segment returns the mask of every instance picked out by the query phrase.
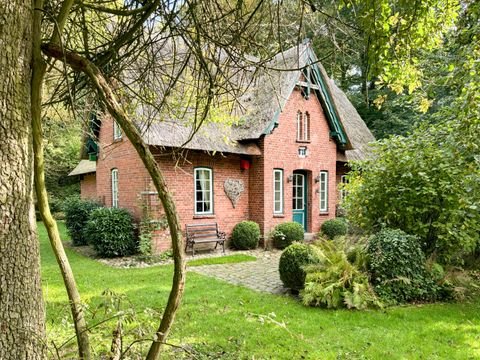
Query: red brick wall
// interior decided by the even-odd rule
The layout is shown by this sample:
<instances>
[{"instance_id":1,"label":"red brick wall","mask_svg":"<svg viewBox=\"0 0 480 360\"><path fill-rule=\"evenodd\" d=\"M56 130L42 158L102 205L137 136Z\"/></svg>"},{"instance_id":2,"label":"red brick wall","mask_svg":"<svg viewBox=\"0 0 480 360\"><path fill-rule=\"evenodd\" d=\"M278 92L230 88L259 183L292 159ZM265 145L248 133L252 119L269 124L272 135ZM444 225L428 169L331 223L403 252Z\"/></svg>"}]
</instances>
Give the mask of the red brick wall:
<instances>
[{"instance_id":1,"label":"red brick wall","mask_svg":"<svg viewBox=\"0 0 480 360\"><path fill-rule=\"evenodd\" d=\"M86 174L81 177L80 185L81 197L83 199L88 199L97 200L96 183L96 177L95 173L91 174Z\"/></svg>"},{"instance_id":2,"label":"red brick wall","mask_svg":"<svg viewBox=\"0 0 480 360\"><path fill-rule=\"evenodd\" d=\"M316 96L312 93L308 100L303 97L300 90L295 89L279 117L279 125L271 134L264 137L264 152L263 167L264 205L263 209L264 221L262 227L263 233L268 233L276 224L287 221L292 221L293 217L292 208L292 183L286 180L295 170L305 170L307 174L307 181L309 190L308 197L308 232L317 232L324 221L334 217L337 198L336 189L336 157L337 147L335 141L330 138L329 134L330 130L320 103ZM283 217L273 214L273 171L276 167L284 170L284 213ZM319 209L319 183L315 183L314 179L318 176L321 170L325 170L329 172L328 197L328 212L321 213ZM306 143L296 142L296 124L297 114L299 110L303 113L308 112L310 116L310 141ZM298 151L299 146L306 146L309 154L304 158L299 158Z\"/></svg>"},{"instance_id":3,"label":"red brick wall","mask_svg":"<svg viewBox=\"0 0 480 360\"><path fill-rule=\"evenodd\" d=\"M184 224L217 222L221 230L230 234L235 224L249 218L249 178L250 170L240 170L240 155L229 154L225 155L218 154L212 155L202 152L193 151L185 152L180 158L178 154L174 156L169 151L151 148L165 177L169 189L174 197L182 228L186 228ZM113 122L108 117L103 120L99 137L100 151L97 163L97 193L99 197L106 206L111 206L111 169L118 168L119 206L130 210L138 221L142 215L142 203L148 201L151 207L158 209L157 214L152 216L157 218L161 217L163 212L155 193L149 195L144 192L154 190L149 176L131 143L125 137L120 141L113 142ZM213 169L214 189L214 215L196 216L194 212L194 167L209 167ZM229 178L242 180L245 189L234 209L224 190L224 181ZM170 239L166 231L157 231L155 247L157 251L168 249L170 245Z\"/></svg>"},{"instance_id":4,"label":"red brick wall","mask_svg":"<svg viewBox=\"0 0 480 360\"><path fill-rule=\"evenodd\" d=\"M251 161L251 167L249 170L249 219L258 223L262 232L264 232L265 208L266 207L265 200L265 191L264 174L265 160L263 156L254 156ZM259 145L263 154L264 146L264 139L259 140Z\"/></svg>"},{"instance_id":5,"label":"red brick wall","mask_svg":"<svg viewBox=\"0 0 480 360\"><path fill-rule=\"evenodd\" d=\"M111 180L111 172L114 168L118 169L118 200L119 207L126 208L130 210L137 220L141 218L141 197L140 193L146 189L150 181L148 174L133 146L124 135L121 140L113 141L113 120L109 117L104 117L102 121L99 137L99 152L96 171L97 177L97 192L100 202L109 207L112 205Z\"/></svg>"},{"instance_id":6,"label":"red brick wall","mask_svg":"<svg viewBox=\"0 0 480 360\"><path fill-rule=\"evenodd\" d=\"M167 182L169 189L174 197L182 228L187 224L217 222L221 231L225 231L229 235L236 224L241 221L249 218L249 170L240 170L240 156L232 154L225 155L217 154L213 156L206 153L189 151L177 164L171 156L156 156ZM213 215L195 215L194 202L194 167L208 167L213 169L213 178L214 182L213 195L214 193ZM227 196L224 190L224 182L228 179L237 179L242 181L244 185L244 190L234 208L231 201Z\"/></svg>"},{"instance_id":7,"label":"red brick wall","mask_svg":"<svg viewBox=\"0 0 480 360\"><path fill-rule=\"evenodd\" d=\"M224 155L220 154L213 155L197 151L185 151L179 160L178 154L173 156L168 150L152 149L174 197L182 228L187 224L217 222L221 230L230 234L235 224L243 220L250 219L259 223L262 233L266 234L278 223L292 220L292 183L286 180L296 170L306 170L309 191L308 196L308 232L319 232L321 222L334 217L337 200L336 184L337 180L336 168L337 148L336 143L329 136L329 127L320 103L313 93L308 100L304 98L299 90L295 90L279 117L279 125L272 133L259 140L259 145L265 155L251 157L251 168L247 170L240 170L240 155L228 154ZM151 206L158 209L156 217L161 216L161 209L155 195L141 195L147 190L153 190L149 176L130 142L125 137L118 141L113 142L113 122L108 117L103 120L99 138L100 142L100 152L97 164L96 194L106 206L111 206L111 170L117 167L119 182L119 206L129 209L138 220L142 214L142 202L149 201ZM194 168L199 166L213 168L214 190L214 215L196 216L194 212ZM280 168L284 170L284 216L273 216L273 168ZM321 170L329 171L329 201L328 212L321 213L319 209L319 184L314 181ZM306 143L296 142L296 119L298 110L310 113L310 141ZM234 209L224 190L224 181L229 178L243 180L245 189ZM158 231L155 247L158 251L170 248L170 240L166 231ZM304 159L298 156L298 146L307 146L308 154Z\"/></svg>"}]
</instances>

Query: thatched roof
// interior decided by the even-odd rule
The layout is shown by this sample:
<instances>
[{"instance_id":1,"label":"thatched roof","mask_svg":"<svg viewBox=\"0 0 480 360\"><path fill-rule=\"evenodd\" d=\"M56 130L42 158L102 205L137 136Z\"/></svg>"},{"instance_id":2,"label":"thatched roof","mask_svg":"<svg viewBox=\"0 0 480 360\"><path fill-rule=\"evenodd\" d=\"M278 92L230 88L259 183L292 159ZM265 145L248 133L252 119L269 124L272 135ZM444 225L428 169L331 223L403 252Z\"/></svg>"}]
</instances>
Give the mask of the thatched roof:
<instances>
[{"instance_id":1,"label":"thatched roof","mask_svg":"<svg viewBox=\"0 0 480 360\"><path fill-rule=\"evenodd\" d=\"M73 176L91 173L95 173L96 171L96 161L85 160L81 160L79 164L67 175L69 176Z\"/></svg>"},{"instance_id":2,"label":"thatched roof","mask_svg":"<svg viewBox=\"0 0 480 360\"><path fill-rule=\"evenodd\" d=\"M261 154L260 150L254 142L263 136L270 134L278 122L279 117L291 94L298 85L302 75L311 74L309 80L324 109L332 133L340 148L345 150L345 160L356 160L364 158L367 154L367 144L375 139L343 91L329 78L313 52L308 42L289 49L277 55L256 73L245 68L243 78L250 76L254 77L247 91L238 100L238 105L231 114L240 120L236 126L228 126L218 123L205 123L187 144L192 131L191 126L183 125L177 121L164 121L151 123L143 132L144 140L151 145L170 147L184 147L189 149L253 155Z\"/></svg>"},{"instance_id":3,"label":"thatched roof","mask_svg":"<svg viewBox=\"0 0 480 360\"><path fill-rule=\"evenodd\" d=\"M143 139L149 145L169 147L183 147L188 149L227 153L233 153L247 155L261 155L261 151L255 143L251 142L241 142L234 138L234 133L231 127L217 123L207 123L201 126L189 142L192 131L191 127L183 126L179 123L175 121L163 121L150 124L143 132Z\"/></svg>"},{"instance_id":4,"label":"thatched roof","mask_svg":"<svg viewBox=\"0 0 480 360\"><path fill-rule=\"evenodd\" d=\"M351 150L345 151L346 160L349 161L361 160L368 156L369 152L368 144L376 140L353 105L348 99L345 93L331 80L329 80L329 84L335 104L350 144Z\"/></svg>"},{"instance_id":5,"label":"thatched roof","mask_svg":"<svg viewBox=\"0 0 480 360\"><path fill-rule=\"evenodd\" d=\"M302 68L306 62L305 55L306 57L305 45L300 45L289 49L284 52L278 54L268 63L265 66L256 77L246 93L239 100L239 105L236 111L236 115L242 119L241 124L236 127L237 139L257 139L270 132L269 128L278 118L280 113L286 104L299 79L301 73L300 70L293 70Z\"/></svg>"}]
</instances>

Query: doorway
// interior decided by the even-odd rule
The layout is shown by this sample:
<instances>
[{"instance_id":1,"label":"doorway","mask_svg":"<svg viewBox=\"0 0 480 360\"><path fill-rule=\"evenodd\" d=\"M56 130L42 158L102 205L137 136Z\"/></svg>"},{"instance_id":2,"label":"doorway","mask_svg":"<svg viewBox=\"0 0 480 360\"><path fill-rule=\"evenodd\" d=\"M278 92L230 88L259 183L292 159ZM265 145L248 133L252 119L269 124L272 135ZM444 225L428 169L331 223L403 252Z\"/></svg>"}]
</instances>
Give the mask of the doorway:
<instances>
[{"instance_id":1,"label":"doorway","mask_svg":"<svg viewBox=\"0 0 480 360\"><path fill-rule=\"evenodd\" d=\"M293 176L293 190L292 197L293 221L298 223L302 225L305 231L307 231L307 216L308 212L307 206L308 202L307 199L308 189L307 180L307 176L306 172L302 171L294 171Z\"/></svg>"}]
</instances>

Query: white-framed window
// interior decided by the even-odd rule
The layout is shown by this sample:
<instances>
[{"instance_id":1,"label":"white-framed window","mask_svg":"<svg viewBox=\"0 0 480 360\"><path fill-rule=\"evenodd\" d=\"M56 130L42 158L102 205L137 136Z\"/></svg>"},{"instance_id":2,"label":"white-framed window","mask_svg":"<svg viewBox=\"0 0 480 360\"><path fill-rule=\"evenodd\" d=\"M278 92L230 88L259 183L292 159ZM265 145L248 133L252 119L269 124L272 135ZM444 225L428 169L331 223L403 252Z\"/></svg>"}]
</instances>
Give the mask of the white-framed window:
<instances>
[{"instance_id":1,"label":"white-framed window","mask_svg":"<svg viewBox=\"0 0 480 360\"><path fill-rule=\"evenodd\" d=\"M112 201L112 206L113 208L117 208L118 206L118 169L112 169L111 172L111 181Z\"/></svg>"},{"instance_id":2,"label":"white-framed window","mask_svg":"<svg viewBox=\"0 0 480 360\"><path fill-rule=\"evenodd\" d=\"M121 128L115 120L113 123L113 138L114 140L118 140L122 138L122 132Z\"/></svg>"},{"instance_id":3,"label":"white-framed window","mask_svg":"<svg viewBox=\"0 0 480 360\"><path fill-rule=\"evenodd\" d=\"M308 151L306 146L302 146L298 148L298 154L300 158L304 158L308 155Z\"/></svg>"},{"instance_id":4,"label":"white-framed window","mask_svg":"<svg viewBox=\"0 0 480 360\"><path fill-rule=\"evenodd\" d=\"M320 212L327 212L328 210L328 171L320 171L320 179L319 183L320 187L319 192L320 197L319 195Z\"/></svg>"},{"instance_id":5,"label":"white-framed window","mask_svg":"<svg viewBox=\"0 0 480 360\"><path fill-rule=\"evenodd\" d=\"M345 189L345 185L348 184L348 180L347 175L342 175L341 178L341 182L340 199L341 201L345 200L347 198L348 194L347 190Z\"/></svg>"},{"instance_id":6,"label":"white-framed window","mask_svg":"<svg viewBox=\"0 0 480 360\"><path fill-rule=\"evenodd\" d=\"M303 115L299 110L297 113L296 126L297 124L297 141L302 141L304 131L303 128Z\"/></svg>"},{"instance_id":7,"label":"white-framed window","mask_svg":"<svg viewBox=\"0 0 480 360\"><path fill-rule=\"evenodd\" d=\"M277 214L282 214L283 212L283 170L281 169L274 169L273 172L273 178L274 200L274 213Z\"/></svg>"},{"instance_id":8,"label":"white-framed window","mask_svg":"<svg viewBox=\"0 0 480 360\"><path fill-rule=\"evenodd\" d=\"M301 111L297 111L296 126L297 127L296 132L296 137L297 141L309 141L310 139L310 115L308 112L302 113Z\"/></svg>"},{"instance_id":9,"label":"white-framed window","mask_svg":"<svg viewBox=\"0 0 480 360\"><path fill-rule=\"evenodd\" d=\"M213 214L213 176L212 169L203 167L199 167L194 169L195 203L195 214L204 215L209 214Z\"/></svg>"},{"instance_id":10,"label":"white-framed window","mask_svg":"<svg viewBox=\"0 0 480 360\"><path fill-rule=\"evenodd\" d=\"M309 141L310 139L310 114L307 112L306 111L303 117L303 129L304 131L303 136L303 140L305 141Z\"/></svg>"}]
</instances>

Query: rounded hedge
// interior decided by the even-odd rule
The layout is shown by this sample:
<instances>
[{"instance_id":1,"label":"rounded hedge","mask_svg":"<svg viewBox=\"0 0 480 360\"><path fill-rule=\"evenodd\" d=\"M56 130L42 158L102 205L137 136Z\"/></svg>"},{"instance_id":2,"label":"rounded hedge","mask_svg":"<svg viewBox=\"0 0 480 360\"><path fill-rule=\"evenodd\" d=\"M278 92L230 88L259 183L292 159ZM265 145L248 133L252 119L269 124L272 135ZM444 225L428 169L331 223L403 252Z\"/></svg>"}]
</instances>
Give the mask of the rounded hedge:
<instances>
[{"instance_id":1,"label":"rounded hedge","mask_svg":"<svg viewBox=\"0 0 480 360\"><path fill-rule=\"evenodd\" d=\"M371 280L375 290L379 296L387 302L400 303L421 300L434 300L438 289L432 277L427 271L425 257L420 246L419 239L415 236L409 235L400 230L388 229L384 229L379 232L370 238L367 246L368 262L368 268L371 276Z\"/></svg>"},{"instance_id":2,"label":"rounded hedge","mask_svg":"<svg viewBox=\"0 0 480 360\"><path fill-rule=\"evenodd\" d=\"M295 241L300 242L304 241L304 229L302 225L298 223L294 222L286 222L277 225L274 229L272 238L274 246L279 249L284 249Z\"/></svg>"},{"instance_id":3,"label":"rounded hedge","mask_svg":"<svg viewBox=\"0 0 480 360\"><path fill-rule=\"evenodd\" d=\"M136 243L134 233L134 224L132 216L125 209L111 208L98 208L93 211L87 224L84 232L90 244L92 244L99 257L115 257L131 255L136 251Z\"/></svg>"},{"instance_id":4,"label":"rounded hedge","mask_svg":"<svg viewBox=\"0 0 480 360\"><path fill-rule=\"evenodd\" d=\"M285 287L295 290L300 290L304 288L306 273L304 269L305 266L311 264L316 263L319 261L314 251L310 245L295 242L286 248L282 253L279 262L279 269L280 277Z\"/></svg>"},{"instance_id":5,"label":"rounded hedge","mask_svg":"<svg viewBox=\"0 0 480 360\"><path fill-rule=\"evenodd\" d=\"M260 234L260 230L259 226L256 222L250 221L242 221L235 226L233 230L231 240L232 240L232 244L235 248L240 250L255 249L258 245Z\"/></svg>"},{"instance_id":6,"label":"rounded hedge","mask_svg":"<svg viewBox=\"0 0 480 360\"><path fill-rule=\"evenodd\" d=\"M76 196L65 199L63 206L66 227L71 238L74 246L79 246L88 244L84 235L84 230L88 220L92 211L100 207L101 205L90 200L83 200Z\"/></svg>"},{"instance_id":7,"label":"rounded hedge","mask_svg":"<svg viewBox=\"0 0 480 360\"><path fill-rule=\"evenodd\" d=\"M332 240L336 237L338 236L342 236L347 234L348 226L345 220L340 219L342 218L337 218L335 219L331 219L324 222L321 227L321 231L327 238Z\"/></svg>"}]
</instances>

